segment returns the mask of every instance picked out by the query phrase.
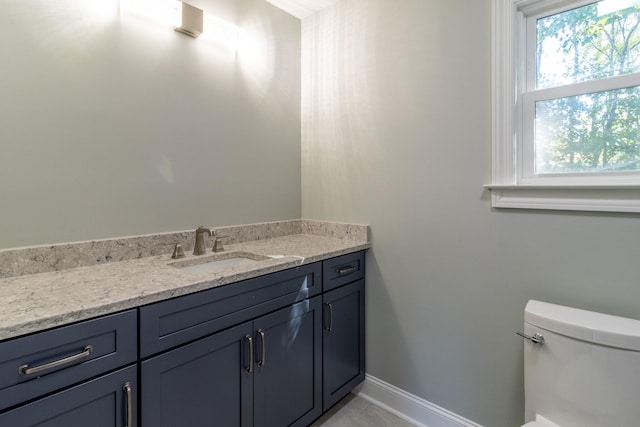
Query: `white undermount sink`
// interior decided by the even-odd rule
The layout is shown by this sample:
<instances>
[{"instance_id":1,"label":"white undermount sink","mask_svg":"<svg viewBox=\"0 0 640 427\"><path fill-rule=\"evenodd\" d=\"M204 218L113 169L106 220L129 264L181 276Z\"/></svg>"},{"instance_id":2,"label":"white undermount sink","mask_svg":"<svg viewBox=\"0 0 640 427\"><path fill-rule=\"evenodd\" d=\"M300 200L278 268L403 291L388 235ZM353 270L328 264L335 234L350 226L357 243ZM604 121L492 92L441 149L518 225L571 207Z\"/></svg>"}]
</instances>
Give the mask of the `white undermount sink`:
<instances>
[{"instance_id":1,"label":"white undermount sink","mask_svg":"<svg viewBox=\"0 0 640 427\"><path fill-rule=\"evenodd\" d=\"M171 263L169 265L173 267L189 273L197 274L216 273L227 271L236 267L246 266L259 263L270 258L266 256L245 252L230 252L227 253L212 255Z\"/></svg>"}]
</instances>

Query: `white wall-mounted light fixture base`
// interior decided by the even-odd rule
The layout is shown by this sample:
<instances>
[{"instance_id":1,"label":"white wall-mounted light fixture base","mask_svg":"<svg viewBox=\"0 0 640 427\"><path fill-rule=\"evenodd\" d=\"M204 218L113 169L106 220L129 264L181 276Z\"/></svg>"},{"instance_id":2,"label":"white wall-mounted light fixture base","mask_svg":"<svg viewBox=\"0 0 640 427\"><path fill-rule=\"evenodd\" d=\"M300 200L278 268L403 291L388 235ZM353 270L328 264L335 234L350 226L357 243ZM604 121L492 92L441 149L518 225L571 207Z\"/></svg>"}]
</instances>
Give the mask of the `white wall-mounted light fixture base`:
<instances>
[{"instance_id":1,"label":"white wall-mounted light fixture base","mask_svg":"<svg viewBox=\"0 0 640 427\"><path fill-rule=\"evenodd\" d=\"M198 38L203 32L204 14L202 10L183 2L178 2L177 6L178 24L174 27L175 31L180 32L194 38Z\"/></svg>"}]
</instances>

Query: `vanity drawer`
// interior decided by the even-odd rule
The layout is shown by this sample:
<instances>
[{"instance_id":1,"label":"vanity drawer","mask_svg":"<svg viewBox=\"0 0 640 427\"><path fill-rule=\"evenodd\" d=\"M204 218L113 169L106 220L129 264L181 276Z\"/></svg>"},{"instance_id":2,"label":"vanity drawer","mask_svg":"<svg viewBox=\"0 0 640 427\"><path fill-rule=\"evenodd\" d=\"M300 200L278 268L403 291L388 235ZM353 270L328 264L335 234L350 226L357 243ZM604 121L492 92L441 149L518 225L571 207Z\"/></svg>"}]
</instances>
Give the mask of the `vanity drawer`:
<instances>
[{"instance_id":1,"label":"vanity drawer","mask_svg":"<svg viewBox=\"0 0 640 427\"><path fill-rule=\"evenodd\" d=\"M327 291L357 280L363 278L365 274L365 253L362 251L354 253L340 256L323 261L323 292Z\"/></svg>"},{"instance_id":2,"label":"vanity drawer","mask_svg":"<svg viewBox=\"0 0 640 427\"><path fill-rule=\"evenodd\" d=\"M320 262L217 287L212 289L145 306L140 308L140 353L143 358L214 333L321 293L322 273Z\"/></svg>"},{"instance_id":3,"label":"vanity drawer","mask_svg":"<svg viewBox=\"0 0 640 427\"><path fill-rule=\"evenodd\" d=\"M137 317L136 310L131 310L46 331L0 343L0 410L98 375L133 362L137 361Z\"/></svg>"}]
</instances>

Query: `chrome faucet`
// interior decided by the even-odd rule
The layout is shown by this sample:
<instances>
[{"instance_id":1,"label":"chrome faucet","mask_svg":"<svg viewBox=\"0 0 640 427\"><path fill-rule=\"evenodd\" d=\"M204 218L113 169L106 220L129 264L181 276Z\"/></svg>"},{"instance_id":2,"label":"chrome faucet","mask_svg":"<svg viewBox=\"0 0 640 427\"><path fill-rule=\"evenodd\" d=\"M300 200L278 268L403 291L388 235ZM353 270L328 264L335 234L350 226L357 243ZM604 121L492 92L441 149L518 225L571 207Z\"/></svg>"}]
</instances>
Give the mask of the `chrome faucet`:
<instances>
[{"instance_id":1,"label":"chrome faucet","mask_svg":"<svg viewBox=\"0 0 640 427\"><path fill-rule=\"evenodd\" d=\"M194 246L193 255L202 255L206 253L206 249L205 242L203 236L205 233L211 236L215 235L214 229L201 226L196 229L195 234L196 237Z\"/></svg>"}]
</instances>

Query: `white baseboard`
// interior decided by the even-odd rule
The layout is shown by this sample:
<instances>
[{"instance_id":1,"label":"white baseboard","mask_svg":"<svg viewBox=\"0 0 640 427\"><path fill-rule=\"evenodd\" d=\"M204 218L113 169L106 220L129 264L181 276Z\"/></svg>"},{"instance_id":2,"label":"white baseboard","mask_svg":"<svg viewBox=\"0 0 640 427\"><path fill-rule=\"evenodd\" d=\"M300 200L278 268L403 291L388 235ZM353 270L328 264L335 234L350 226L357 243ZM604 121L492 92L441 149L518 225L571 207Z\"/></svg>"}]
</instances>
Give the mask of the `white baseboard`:
<instances>
[{"instance_id":1,"label":"white baseboard","mask_svg":"<svg viewBox=\"0 0 640 427\"><path fill-rule=\"evenodd\" d=\"M377 378L367 374L363 383L354 390L355 394L377 405L407 421L420 427L483 427L478 424L464 418L454 413L409 393Z\"/></svg>"}]
</instances>

